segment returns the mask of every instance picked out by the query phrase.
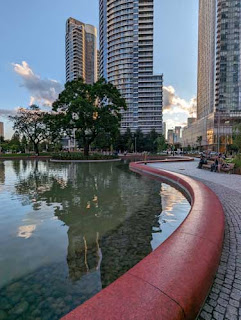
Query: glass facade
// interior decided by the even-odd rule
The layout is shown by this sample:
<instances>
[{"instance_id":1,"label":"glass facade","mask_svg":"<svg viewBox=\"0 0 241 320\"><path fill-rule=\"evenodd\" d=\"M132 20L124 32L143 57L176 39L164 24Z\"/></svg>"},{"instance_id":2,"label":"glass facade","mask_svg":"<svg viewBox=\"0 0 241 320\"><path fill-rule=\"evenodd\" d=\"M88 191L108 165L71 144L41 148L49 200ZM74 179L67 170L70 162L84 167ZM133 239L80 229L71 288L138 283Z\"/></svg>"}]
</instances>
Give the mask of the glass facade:
<instances>
[{"instance_id":1,"label":"glass facade","mask_svg":"<svg viewBox=\"0 0 241 320\"><path fill-rule=\"evenodd\" d=\"M236 111L241 110L241 97L240 58L241 53L240 49L241 15L241 4L240 0L218 0L217 17L217 59L216 82L216 109L222 111Z\"/></svg>"},{"instance_id":2,"label":"glass facade","mask_svg":"<svg viewBox=\"0 0 241 320\"><path fill-rule=\"evenodd\" d=\"M0 137L4 137L4 123L2 122L0 122ZM0 151L1 151L1 150L0 149Z\"/></svg>"},{"instance_id":3,"label":"glass facade","mask_svg":"<svg viewBox=\"0 0 241 320\"><path fill-rule=\"evenodd\" d=\"M153 0L130 0L126 1L120 0L100 0L100 75L118 87L128 106L128 110L122 112L122 132L129 128L134 131L139 128L145 133L149 132L153 129L161 133L162 129L162 75L158 76L153 76L153 19L154 9Z\"/></svg>"},{"instance_id":4,"label":"glass facade","mask_svg":"<svg viewBox=\"0 0 241 320\"><path fill-rule=\"evenodd\" d=\"M99 43L100 47L99 56L99 76L105 78L108 82L107 67L107 0L100 0L99 3L99 29L100 27L99 34Z\"/></svg>"},{"instance_id":5,"label":"glass facade","mask_svg":"<svg viewBox=\"0 0 241 320\"><path fill-rule=\"evenodd\" d=\"M215 70L215 33L216 25L215 21L216 17L216 0L199 0L199 26L198 33L199 31L198 44L198 77L197 100L197 118L199 119L209 114L214 111Z\"/></svg>"},{"instance_id":6,"label":"glass facade","mask_svg":"<svg viewBox=\"0 0 241 320\"><path fill-rule=\"evenodd\" d=\"M196 141L198 136L202 136L202 145L207 149L211 149L219 152L223 152L227 150L227 145L232 143L233 127L241 121L241 47L240 37L241 27L241 0L199 0L200 7L199 12L199 56L198 67L198 100L197 111L198 117L196 122L187 126L183 132L183 138L184 146L191 145L197 145ZM216 67L212 68L214 56L216 60ZM216 70L216 82L212 76ZM214 52L215 41L216 43L216 52Z\"/></svg>"}]
</instances>

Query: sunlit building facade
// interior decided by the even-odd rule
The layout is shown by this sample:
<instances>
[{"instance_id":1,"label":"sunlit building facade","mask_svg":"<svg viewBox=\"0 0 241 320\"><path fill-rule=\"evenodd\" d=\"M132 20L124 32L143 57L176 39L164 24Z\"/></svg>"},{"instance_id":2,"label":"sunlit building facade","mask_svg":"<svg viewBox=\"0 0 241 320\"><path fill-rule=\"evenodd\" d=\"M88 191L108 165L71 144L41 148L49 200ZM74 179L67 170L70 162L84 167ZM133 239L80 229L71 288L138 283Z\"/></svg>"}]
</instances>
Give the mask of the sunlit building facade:
<instances>
[{"instance_id":1,"label":"sunlit building facade","mask_svg":"<svg viewBox=\"0 0 241 320\"><path fill-rule=\"evenodd\" d=\"M170 129L167 131L167 140L169 144L173 145L174 143L174 130Z\"/></svg>"},{"instance_id":2,"label":"sunlit building facade","mask_svg":"<svg viewBox=\"0 0 241 320\"><path fill-rule=\"evenodd\" d=\"M163 79L162 75L153 75L153 41L154 5L153 0L131 0L129 1L99 0L100 12L100 75L118 87L128 106L127 111L122 111L122 132L129 128L133 131L140 129L145 133L149 132L153 129L162 134L162 83Z\"/></svg>"},{"instance_id":3,"label":"sunlit building facade","mask_svg":"<svg viewBox=\"0 0 241 320\"><path fill-rule=\"evenodd\" d=\"M166 122L163 122L162 125L162 133L166 140Z\"/></svg>"},{"instance_id":4,"label":"sunlit building facade","mask_svg":"<svg viewBox=\"0 0 241 320\"><path fill-rule=\"evenodd\" d=\"M199 0L199 23L198 34L199 32L198 41L198 73L197 96L197 118L200 119L214 111L214 101L215 79L215 45L216 13L216 0Z\"/></svg>"},{"instance_id":5,"label":"sunlit building facade","mask_svg":"<svg viewBox=\"0 0 241 320\"><path fill-rule=\"evenodd\" d=\"M94 26L83 23L73 18L69 18L66 23L66 82L78 79L79 78L83 78L86 83L91 84L97 81L98 72L97 41L97 30Z\"/></svg>"}]
</instances>

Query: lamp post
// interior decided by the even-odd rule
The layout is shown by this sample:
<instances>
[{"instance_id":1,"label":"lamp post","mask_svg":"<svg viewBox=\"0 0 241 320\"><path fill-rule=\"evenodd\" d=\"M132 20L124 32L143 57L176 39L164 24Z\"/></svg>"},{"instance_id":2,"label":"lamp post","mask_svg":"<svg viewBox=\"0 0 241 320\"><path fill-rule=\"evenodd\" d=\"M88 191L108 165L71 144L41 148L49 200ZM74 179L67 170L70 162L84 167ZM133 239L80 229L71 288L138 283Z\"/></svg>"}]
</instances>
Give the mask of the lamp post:
<instances>
[{"instance_id":1,"label":"lamp post","mask_svg":"<svg viewBox=\"0 0 241 320\"><path fill-rule=\"evenodd\" d=\"M174 145L175 139L175 131L174 130L176 129L172 128L173 131L172 136L172 147L173 157L175 153L174 151L175 149Z\"/></svg>"},{"instance_id":2,"label":"lamp post","mask_svg":"<svg viewBox=\"0 0 241 320\"><path fill-rule=\"evenodd\" d=\"M226 124L227 125L231 124L230 123L230 121L228 120L226 120L225 123L225 153L227 153L227 149L228 139L228 132Z\"/></svg>"},{"instance_id":3,"label":"lamp post","mask_svg":"<svg viewBox=\"0 0 241 320\"><path fill-rule=\"evenodd\" d=\"M135 155L137 152L137 137L135 137Z\"/></svg>"}]
</instances>

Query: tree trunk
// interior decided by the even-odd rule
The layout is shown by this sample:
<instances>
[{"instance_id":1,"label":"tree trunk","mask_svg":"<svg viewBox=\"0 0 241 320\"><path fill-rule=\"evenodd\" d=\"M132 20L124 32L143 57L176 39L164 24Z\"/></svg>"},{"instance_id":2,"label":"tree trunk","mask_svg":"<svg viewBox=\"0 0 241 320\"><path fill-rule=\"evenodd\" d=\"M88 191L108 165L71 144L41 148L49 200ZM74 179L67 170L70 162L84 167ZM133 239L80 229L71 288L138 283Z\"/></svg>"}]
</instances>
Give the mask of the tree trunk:
<instances>
[{"instance_id":1,"label":"tree trunk","mask_svg":"<svg viewBox=\"0 0 241 320\"><path fill-rule=\"evenodd\" d=\"M84 154L87 158L89 155L89 143L85 143L84 148Z\"/></svg>"},{"instance_id":2,"label":"tree trunk","mask_svg":"<svg viewBox=\"0 0 241 320\"><path fill-rule=\"evenodd\" d=\"M38 144L34 144L34 149L37 156L39 156L39 151Z\"/></svg>"}]
</instances>

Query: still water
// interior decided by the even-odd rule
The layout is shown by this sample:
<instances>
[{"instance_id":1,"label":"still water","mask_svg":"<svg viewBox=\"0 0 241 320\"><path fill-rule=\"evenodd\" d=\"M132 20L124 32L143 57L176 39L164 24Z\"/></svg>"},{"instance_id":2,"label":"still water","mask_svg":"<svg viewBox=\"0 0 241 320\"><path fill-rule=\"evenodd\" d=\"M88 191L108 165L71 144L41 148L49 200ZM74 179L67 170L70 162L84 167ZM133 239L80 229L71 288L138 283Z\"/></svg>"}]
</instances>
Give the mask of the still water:
<instances>
[{"instance_id":1,"label":"still water","mask_svg":"<svg viewBox=\"0 0 241 320\"><path fill-rule=\"evenodd\" d=\"M127 271L163 242L182 222L190 210L190 205L181 193L168 185L141 176L129 171L128 165L123 163L61 164L37 161L0 161L0 319L36 319L58 319L94 295Z\"/></svg>"}]
</instances>

